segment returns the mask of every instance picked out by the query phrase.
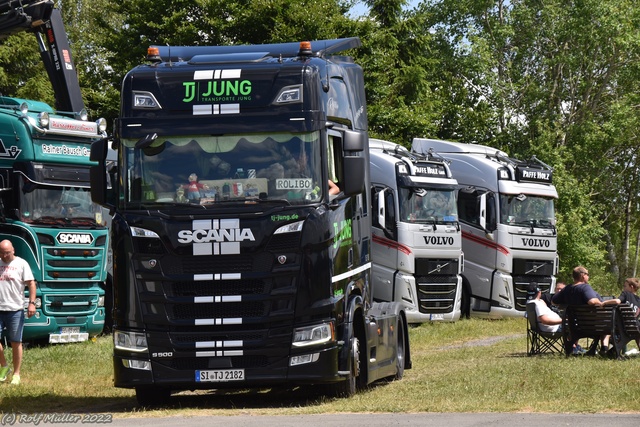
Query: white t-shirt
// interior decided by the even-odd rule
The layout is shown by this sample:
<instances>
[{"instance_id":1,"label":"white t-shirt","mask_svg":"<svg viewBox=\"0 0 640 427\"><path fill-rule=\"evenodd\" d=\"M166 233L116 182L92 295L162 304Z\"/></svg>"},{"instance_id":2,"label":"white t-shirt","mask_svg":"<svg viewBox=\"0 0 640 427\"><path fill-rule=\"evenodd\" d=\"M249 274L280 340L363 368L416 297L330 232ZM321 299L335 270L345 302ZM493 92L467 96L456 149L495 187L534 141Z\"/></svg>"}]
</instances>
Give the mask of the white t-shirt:
<instances>
[{"instance_id":1,"label":"white t-shirt","mask_svg":"<svg viewBox=\"0 0 640 427\"><path fill-rule=\"evenodd\" d=\"M24 293L27 281L35 280L31 268L25 260L17 256L8 264L0 259L0 311L16 311L24 309Z\"/></svg>"},{"instance_id":2,"label":"white t-shirt","mask_svg":"<svg viewBox=\"0 0 640 427\"><path fill-rule=\"evenodd\" d=\"M544 324L539 320L539 317L545 315L557 319L559 322L562 319L557 313L550 309L544 301L537 299L532 300L527 303L533 303L536 307L536 314L538 321L538 326L541 331L550 332L555 332L560 328L561 324L550 325Z\"/></svg>"}]
</instances>

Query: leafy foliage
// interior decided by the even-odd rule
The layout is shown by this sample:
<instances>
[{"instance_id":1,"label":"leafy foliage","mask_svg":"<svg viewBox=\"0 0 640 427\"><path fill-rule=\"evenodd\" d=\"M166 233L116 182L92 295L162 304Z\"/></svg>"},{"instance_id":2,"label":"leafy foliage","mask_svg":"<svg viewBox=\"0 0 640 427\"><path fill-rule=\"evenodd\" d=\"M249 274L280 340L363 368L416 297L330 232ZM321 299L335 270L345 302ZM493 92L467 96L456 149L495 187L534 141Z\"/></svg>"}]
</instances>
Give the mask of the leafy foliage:
<instances>
[{"instance_id":1,"label":"leafy foliage","mask_svg":"<svg viewBox=\"0 0 640 427\"><path fill-rule=\"evenodd\" d=\"M638 172L640 83L640 6L635 0L583 0L578 2L522 0L426 0L409 10L407 0L365 0L370 16L353 19L346 14L355 0L252 0L145 0L114 2L103 0L57 0L57 6L62 10L88 111L112 119L118 115L120 82L128 70L144 61L148 45L202 45L264 43L359 36L364 46L352 53L365 72L370 135L409 145L413 136L435 137L494 146L523 159L534 155L554 168L554 178L560 197L556 204L562 279L567 280L573 265L585 264L604 281L621 281L625 276L636 275L640 234ZM24 33L9 37L0 44L0 93L37 99L53 104L53 95L32 34Z\"/></svg>"}]
</instances>

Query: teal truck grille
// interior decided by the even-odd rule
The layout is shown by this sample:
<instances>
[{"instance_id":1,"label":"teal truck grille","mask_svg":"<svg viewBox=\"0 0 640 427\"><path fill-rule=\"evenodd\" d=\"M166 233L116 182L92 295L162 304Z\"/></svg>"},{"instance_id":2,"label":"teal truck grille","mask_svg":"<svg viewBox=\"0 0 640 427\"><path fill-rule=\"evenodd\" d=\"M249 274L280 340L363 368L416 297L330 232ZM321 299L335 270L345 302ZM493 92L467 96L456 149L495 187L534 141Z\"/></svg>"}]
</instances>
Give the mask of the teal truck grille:
<instances>
[{"instance_id":1,"label":"teal truck grille","mask_svg":"<svg viewBox=\"0 0 640 427\"><path fill-rule=\"evenodd\" d=\"M98 302L98 295L94 294L76 295L62 295L46 294L44 297L43 311L49 315L71 315L75 316L92 314L95 312Z\"/></svg>"},{"instance_id":2,"label":"teal truck grille","mask_svg":"<svg viewBox=\"0 0 640 427\"><path fill-rule=\"evenodd\" d=\"M104 278L104 262L106 254L104 247L71 248L59 247L43 247L43 279L46 281L59 281L63 280L101 282Z\"/></svg>"}]
</instances>

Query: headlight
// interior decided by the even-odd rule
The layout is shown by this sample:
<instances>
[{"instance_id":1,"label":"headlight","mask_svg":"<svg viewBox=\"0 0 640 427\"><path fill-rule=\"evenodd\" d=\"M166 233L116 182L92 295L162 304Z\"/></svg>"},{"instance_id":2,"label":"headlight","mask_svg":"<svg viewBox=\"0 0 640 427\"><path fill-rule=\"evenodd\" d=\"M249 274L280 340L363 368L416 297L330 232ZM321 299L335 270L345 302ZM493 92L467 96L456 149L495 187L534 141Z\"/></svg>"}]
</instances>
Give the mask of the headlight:
<instances>
[{"instance_id":1,"label":"headlight","mask_svg":"<svg viewBox=\"0 0 640 427\"><path fill-rule=\"evenodd\" d=\"M98 133L100 134L106 131L107 127L107 123L105 118L101 118L96 121L98 129Z\"/></svg>"},{"instance_id":2,"label":"headlight","mask_svg":"<svg viewBox=\"0 0 640 427\"><path fill-rule=\"evenodd\" d=\"M48 128L50 123L49 114L46 112L42 112L38 114L38 118L39 126L42 128Z\"/></svg>"},{"instance_id":3,"label":"headlight","mask_svg":"<svg viewBox=\"0 0 640 427\"><path fill-rule=\"evenodd\" d=\"M116 349L129 351L136 352L144 352L148 350L146 339L146 335L142 333L120 331L116 330L113 334L114 346Z\"/></svg>"},{"instance_id":4,"label":"headlight","mask_svg":"<svg viewBox=\"0 0 640 427\"><path fill-rule=\"evenodd\" d=\"M159 238L158 234L152 231L137 227L132 226L131 229L131 233L133 237L138 237L155 238Z\"/></svg>"},{"instance_id":5,"label":"headlight","mask_svg":"<svg viewBox=\"0 0 640 427\"><path fill-rule=\"evenodd\" d=\"M323 324L297 328L294 331L294 336L292 344L293 347L303 347L321 344L335 340L335 334L333 322L329 322Z\"/></svg>"}]
</instances>

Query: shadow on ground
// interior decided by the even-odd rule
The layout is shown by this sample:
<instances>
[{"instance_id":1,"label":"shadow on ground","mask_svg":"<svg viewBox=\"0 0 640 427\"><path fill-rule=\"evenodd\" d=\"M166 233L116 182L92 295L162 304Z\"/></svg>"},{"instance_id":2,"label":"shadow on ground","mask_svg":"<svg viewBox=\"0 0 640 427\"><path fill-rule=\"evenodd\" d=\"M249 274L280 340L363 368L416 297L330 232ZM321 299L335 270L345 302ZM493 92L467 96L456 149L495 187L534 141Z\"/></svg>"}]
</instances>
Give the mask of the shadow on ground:
<instances>
[{"instance_id":1,"label":"shadow on ground","mask_svg":"<svg viewBox=\"0 0 640 427\"><path fill-rule=\"evenodd\" d=\"M0 405L4 413L67 413L74 414L91 413L132 414L149 409L182 409L223 409L235 410L239 408L248 409L271 409L295 407L308 407L320 405L334 399L318 394L318 387L309 386L305 387L248 390L202 390L175 392L170 398L168 403L150 407L139 407L135 395L122 397L67 397L46 393L35 396L31 395L27 396L23 395L5 396L0 398Z\"/></svg>"}]
</instances>

